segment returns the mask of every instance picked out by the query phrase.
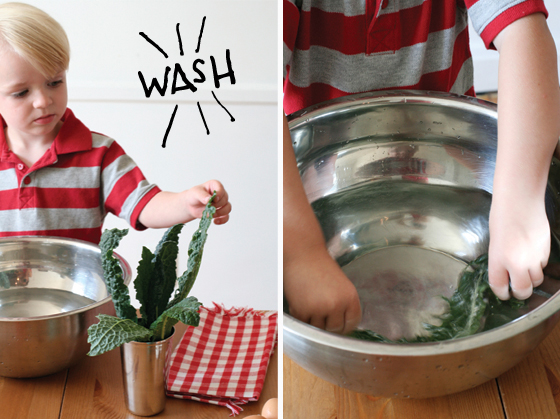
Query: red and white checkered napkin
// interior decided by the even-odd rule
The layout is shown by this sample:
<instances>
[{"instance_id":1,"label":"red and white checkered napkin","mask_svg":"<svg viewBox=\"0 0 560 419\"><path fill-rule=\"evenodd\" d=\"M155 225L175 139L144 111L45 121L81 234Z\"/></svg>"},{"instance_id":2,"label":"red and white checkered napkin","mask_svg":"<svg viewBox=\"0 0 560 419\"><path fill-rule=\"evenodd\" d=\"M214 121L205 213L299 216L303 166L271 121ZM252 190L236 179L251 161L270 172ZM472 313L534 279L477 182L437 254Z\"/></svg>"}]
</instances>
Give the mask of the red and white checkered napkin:
<instances>
[{"instance_id":1,"label":"red and white checkered napkin","mask_svg":"<svg viewBox=\"0 0 560 419\"><path fill-rule=\"evenodd\" d=\"M189 327L171 357L166 384L166 394L178 398L190 399L228 407L234 416L242 411L239 405L258 400L264 384L267 369L276 340L278 311L262 312L246 308L234 308L228 309L215 303L213 308L200 307L200 322L198 327Z\"/></svg>"}]
</instances>

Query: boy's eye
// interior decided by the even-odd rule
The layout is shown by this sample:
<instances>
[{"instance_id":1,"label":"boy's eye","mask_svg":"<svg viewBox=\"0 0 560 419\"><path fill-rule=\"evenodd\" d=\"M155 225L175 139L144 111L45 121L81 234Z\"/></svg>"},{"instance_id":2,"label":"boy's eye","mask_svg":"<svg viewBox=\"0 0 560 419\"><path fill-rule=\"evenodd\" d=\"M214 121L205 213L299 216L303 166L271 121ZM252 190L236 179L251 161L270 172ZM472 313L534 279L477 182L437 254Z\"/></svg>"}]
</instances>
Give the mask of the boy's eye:
<instances>
[{"instance_id":1,"label":"boy's eye","mask_svg":"<svg viewBox=\"0 0 560 419\"><path fill-rule=\"evenodd\" d=\"M61 79L59 80L53 81L49 83L49 87L56 87L63 83L63 80Z\"/></svg>"},{"instance_id":2,"label":"boy's eye","mask_svg":"<svg viewBox=\"0 0 560 419\"><path fill-rule=\"evenodd\" d=\"M12 96L16 98L21 98L25 96L27 94L28 90L24 90L20 92L13 93Z\"/></svg>"}]
</instances>

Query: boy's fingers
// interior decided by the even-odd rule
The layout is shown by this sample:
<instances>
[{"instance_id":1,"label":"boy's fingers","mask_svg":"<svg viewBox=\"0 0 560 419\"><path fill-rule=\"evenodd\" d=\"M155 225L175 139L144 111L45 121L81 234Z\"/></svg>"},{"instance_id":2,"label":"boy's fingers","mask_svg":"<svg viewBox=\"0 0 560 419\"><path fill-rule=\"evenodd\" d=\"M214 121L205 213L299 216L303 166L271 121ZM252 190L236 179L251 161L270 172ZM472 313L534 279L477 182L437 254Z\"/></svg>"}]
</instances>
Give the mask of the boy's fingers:
<instances>
[{"instance_id":1,"label":"boy's fingers","mask_svg":"<svg viewBox=\"0 0 560 419\"><path fill-rule=\"evenodd\" d=\"M335 333L339 333L339 334L343 333L345 325L344 314L332 313L327 317L325 324L325 330L329 332Z\"/></svg>"},{"instance_id":2,"label":"boy's fingers","mask_svg":"<svg viewBox=\"0 0 560 419\"><path fill-rule=\"evenodd\" d=\"M229 219L229 215L227 215L222 217L216 218L213 219L214 224L218 225L225 224Z\"/></svg>"},{"instance_id":3,"label":"boy's fingers","mask_svg":"<svg viewBox=\"0 0 560 419\"><path fill-rule=\"evenodd\" d=\"M523 286L522 288L518 289L512 285L512 293L514 297L520 300L524 300L528 298L532 295L533 290L533 286L530 282L529 286Z\"/></svg>"},{"instance_id":4,"label":"boy's fingers","mask_svg":"<svg viewBox=\"0 0 560 419\"><path fill-rule=\"evenodd\" d=\"M217 194L213 202L213 205L217 208L223 207L227 203L229 202L229 197L227 191L226 192L223 188L221 193L216 192L218 193Z\"/></svg>"},{"instance_id":5,"label":"boy's fingers","mask_svg":"<svg viewBox=\"0 0 560 419\"><path fill-rule=\"evenodd\" d=\"M312 316L308 323L313 326L321 329L325 330L326 326L326 321L325 317L321 316Z\"/></svg>"},{"instance_id":6,"label":"boy's fingers","mask_svg":"<svg viewBox=\"0 0 560 419\"><path fill-rule=\"evenodd\" d=\"M222 195L224 194L225 190L222 184L222 183L217 180L211 180L202 184L203 188L211 195L215 192L216 192L216 196L215 200L218 201L222 199Z\"/></svg>"},{"instance_id":7,"label":"boy's fingers","mask_svg":"<svg viewBox=\"0 0 560 419\"><path fill-rule=\"evenodd\" d=\"M502 300L507 300L510 298L509 289L509 276L507 271L503 268L495 268L491 258L490 260L489 265L489 283L492 290L497 297Z\"/></svg>"},{"instance_id":8,"label":"boy's fingers","mask_svg":"<svg viewBox=\"0 0 560 419\"><path fill-rule=\"evenodd\" d=\"M361 307L358 300L358 304L352 304L345 314L345 323L344 327L343 334L348 334L355 330L358 326L361 321L362 314L361 313Z\"/></svg>"},{"instance_id":9,"label":"boy's fingers","mask_svg":"<svg viewBox=\"0 0 560 419\"><path fill-rule=\"evenodd\" d=\"M222 207L218 208L215 213L214 218L217 218L222 217L227 215L231 212L232 208L231 202L230 204L229 201L227 204Z\"/></svg>"},{"instance_id":10,"label":"boy's fingers","mask_svg":"<svg viewBox=\"0 0 560 419\"><path fill-rule=\"evenodd\" d=\"M541 285L544 280L544 275L543 270L541 266L537 266L532 269L529 270L529 273L533 288L538 286Z\"/></svg>"},{"instance_id":11,"label":"boy's fingers","mask_svg":"<svg viewBox=\"0 0 560 419\"><path fill-rule=\"evenodd\" d=\"M524 300L530 297L532 293L533 287L530 275L528 270L524 271L523 270L513 271L513 269L510 273L511 283L511 287L512 293L514 297L520 300Z\"/></svg>"},{"instance_id":12,"label":"boy's fingers","mask_svg":"<svg viewBox=\"0 0 560 419\"><path fill-rule=\"evenodd\" d=\"M193 187L188 191L192 194L189 198L192 205L199 202L203 204L207 204L212 194L208 192L208 191L204 185L198 185Z\"/></svg>"}]
</instances>

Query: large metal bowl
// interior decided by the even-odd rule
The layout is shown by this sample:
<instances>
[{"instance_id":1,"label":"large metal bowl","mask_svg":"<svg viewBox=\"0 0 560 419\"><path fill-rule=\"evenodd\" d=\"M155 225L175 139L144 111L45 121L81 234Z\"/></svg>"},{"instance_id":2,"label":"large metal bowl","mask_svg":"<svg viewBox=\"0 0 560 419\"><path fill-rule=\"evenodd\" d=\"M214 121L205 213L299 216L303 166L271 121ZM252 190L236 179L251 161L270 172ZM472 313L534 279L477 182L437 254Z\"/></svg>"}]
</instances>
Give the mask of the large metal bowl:
<instances>
[{"instance_id":1,"label":"large metal bowl","mask_svg":"<svg viewBox=\"0 0 560 419\"><path fill-rule=\"evenodd\" d=\"M18 237L0 239L0 375L7 377L38 377L58 372L75 364L84 358L89 350L87 339L87 328L98 321L95 317L99 314L116 314L106 286L100 261L100 251L98 247L78 240L44 237ZM126 283L130 282L131 270L126 261L118 256Z\"/></svg>"},{"instance_id":2,"label":"large metal bowl","mask_svg":"<svg viewBox=\"0 0 560 419\"><path fill-rule=\"evenodd\" d=\"M458 277L465 264L488 250L488 224L497 142L497 112L496 105L472 98L429 92L396 91L355 95L323 103L289 116L290 128L304 188L322 226L330 253L357 287L363 310L362 328L373 330L393 339L415 336L424 332L422 322L435 323L446 307L441 295L450 296L456 288ZM465 390L498 376L519 362L546 337L560 318L559 281L547 276L544 283L517 314L516 320L469 337L435 343L403 344L373 343L332 334L305 324L284 313L284 351L293 360L315 375L353 391L387 397L434 397ZM560 184L559 161L555 156L551 166L546 202L553 238L553 259L558 257L559 226L557 221Z\"/></svg>"}]
</instances>

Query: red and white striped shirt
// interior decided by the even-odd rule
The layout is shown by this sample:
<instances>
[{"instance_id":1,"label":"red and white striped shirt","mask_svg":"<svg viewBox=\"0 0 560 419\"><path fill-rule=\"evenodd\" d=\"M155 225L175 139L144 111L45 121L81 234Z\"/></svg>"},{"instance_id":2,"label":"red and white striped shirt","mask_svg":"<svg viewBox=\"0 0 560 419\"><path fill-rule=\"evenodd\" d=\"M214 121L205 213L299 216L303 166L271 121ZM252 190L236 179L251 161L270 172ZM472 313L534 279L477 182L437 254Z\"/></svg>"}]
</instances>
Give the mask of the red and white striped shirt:
<instances>
[{"instance_id":1,"label":"red and white striped shirt","mask_svg":"<svg viewBox=\"0 0 560 419\"><path fill-rule=\"evenodd\" d=\"M301 0L283 0L284 111L288 114L322 101L350 94L376 90L403 89L431 90L473 95L473 67L468 38L468 15L488 48L493 48L492 41L498 33L514 21L529 14L540 12L548 15L542 0Z\"/></svg>"},{"instance_id":2,"label":"red and white striped shirt","mask_svg":"<svg viewBox=\"0 0 560 419\"><path fill-rule=\"evenodd\" d=\"M149 184L134 162L113 139L92 132L67 109L63 118L64 122L50 149L29 169L8 147L3 130L0 130L0 237L22 235L57 236L84 240L97 244L101 235L101 228L106 214L110 212L124 219L136 229L145 229L138 221L139 214L150 199L161 190L157 186ZM6 126L0 115L2 126Z\"/></svg>"}]
</instances>

